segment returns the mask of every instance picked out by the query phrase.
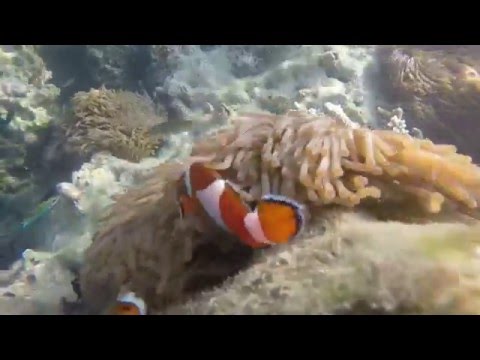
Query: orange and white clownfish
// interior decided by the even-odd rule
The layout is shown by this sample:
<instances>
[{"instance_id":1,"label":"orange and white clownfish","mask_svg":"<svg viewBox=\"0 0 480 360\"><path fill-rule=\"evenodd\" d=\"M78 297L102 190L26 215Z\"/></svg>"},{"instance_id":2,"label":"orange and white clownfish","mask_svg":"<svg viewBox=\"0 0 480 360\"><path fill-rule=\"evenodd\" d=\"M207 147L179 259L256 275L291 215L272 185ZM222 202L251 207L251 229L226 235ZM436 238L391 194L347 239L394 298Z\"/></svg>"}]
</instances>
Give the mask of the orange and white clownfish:
<instances>
[{"instance_id":1,"label":"orange and white clownfish","mask_svg":"<svg viewBox=\"0 0 480 360\"><path fill-rule=\"evenodd\" d=\"M192 163L179 180L177 198L182 218L188 215L197 215L203 210L218 226L235 235L244 243L253 248L260 248L275 244L286 243L294 237L302 230L305 220L304 207L292 199L284 196L269 194L262 197L253 211L243 200L232 184L216 171L207 167L200 162Z\"/></svg>"},{"instance_id":2,"label":"orange and white clownfish","mask_svg":"<svg viewBox=\"0 0 480 360\"><path fill-rule=\"evenodd\" d=\"M137 296L132 292L128 292L121 295L117 298L116 302L110 312L113 315L146 315L146 305L143 299Z\"/></svg>"}]
</instances>

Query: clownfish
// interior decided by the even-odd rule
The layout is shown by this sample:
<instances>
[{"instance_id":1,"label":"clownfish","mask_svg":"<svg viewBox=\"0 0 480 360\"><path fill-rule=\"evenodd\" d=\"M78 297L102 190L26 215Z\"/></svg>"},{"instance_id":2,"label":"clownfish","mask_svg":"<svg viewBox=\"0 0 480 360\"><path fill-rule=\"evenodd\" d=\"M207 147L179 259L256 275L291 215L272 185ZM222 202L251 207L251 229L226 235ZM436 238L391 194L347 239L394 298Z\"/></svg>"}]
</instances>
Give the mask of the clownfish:
<instances>
[{"instance_id":1,"label":"clownfish","mask_svg":"<svg viewBox=\"0 0 480 360\"><path fill-rule=\"evenodd\" d=\"M177 190L177 198L181 218L190 215L198 215L202 212L206 213L218 226L237 237L245 244L253 248L260 248L275 244L286 243L294 237L302 230L305 221L304 212L304 207L292 199L279 195L267 194L262 197L253 211L244 201L233 185L216 171L207 167L201 163L197 162L190 165L179 179Z\"/></svg>"},{"instance_id":2,"label":"clownfish","mask_svg":"<svg viewBox=\"0 0 480 360\"><path fill-rule=\"evenodd\" d=\"M143 299L137 296L133 292L129 292L119 296L116 301L109 314L116 315L146 315L146 305Z\"/></svg>"}]
</instances>

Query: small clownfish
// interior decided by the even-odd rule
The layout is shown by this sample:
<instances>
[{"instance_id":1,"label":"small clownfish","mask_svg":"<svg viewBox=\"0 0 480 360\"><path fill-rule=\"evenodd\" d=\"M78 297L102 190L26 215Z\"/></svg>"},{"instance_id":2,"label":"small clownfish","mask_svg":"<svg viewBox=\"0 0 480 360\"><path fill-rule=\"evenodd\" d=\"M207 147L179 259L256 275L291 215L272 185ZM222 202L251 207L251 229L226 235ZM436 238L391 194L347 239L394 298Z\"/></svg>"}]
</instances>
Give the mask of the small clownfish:
<instances>
[{"instance_id":1,"label":"small clownfish","mask_svg":"<svg viewBox=\"0 0 480 360\"><path fill-rule=\"evenodd\" d=\"M232 184L221 176L217 171L208 168L201 163L196 162L190 165L179 180L177 191L177 199L179 204L180 214L182 218L189 215L198 215L203 211L221 228L235 235L244 243L253 248L260 248L275 244L286 243L298 234L303 228L305 219L303 206L292 199L284 196L269 194L262 197L253 211L243 200Z\"/></svg>"},{"instance_id":2,"label":"small clownfish","mask_svg":"<svg viewBox=\"0 0 480 360\"><path fill-rule=\"evenodd\" d=\"M119 296L115 304L111 310L111 315L146 315L146 305L143 299L142 299L137 296L132 292L129 292Z\"/></svg>"}]
</instances>

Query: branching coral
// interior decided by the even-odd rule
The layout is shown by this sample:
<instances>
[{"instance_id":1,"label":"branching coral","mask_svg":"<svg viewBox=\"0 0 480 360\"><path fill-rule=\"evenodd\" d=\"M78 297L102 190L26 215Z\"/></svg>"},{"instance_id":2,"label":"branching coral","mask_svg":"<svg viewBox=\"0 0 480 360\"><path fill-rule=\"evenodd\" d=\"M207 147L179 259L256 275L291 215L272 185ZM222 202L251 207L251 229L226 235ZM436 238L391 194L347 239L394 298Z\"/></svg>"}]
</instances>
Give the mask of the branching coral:
<instances>
[{"instance_id":1,"label":"branching coral","mask_svg":"<svg viewBox=\"0 0 480 360\"><path fill-rule=\"evenodd\" d=\"M90 153L101 151L107 151L120 158L137 162L146 157L154 155L159 147L163 142L163 138L159 134L155 135L149 131L156 125L161 123L165 120L156 114L155 107L150 98L125 91L115 91L103 88L92 90L88 92L79 92L73 97L74 121L68 128L66 134L69 144L83 152Z\"/></svg>"},{"instance_id":2,"label":"branching coral","mask_svg":"<svg viewBox=\"0 0 480 360\"><path fill-rule=\"evenodd\" d=\"M327 116L314 116L299 112L291 112L282 117L268 114L248 114L233 120L233 127L221 131L194 146L192 154L210 158L209 165L222 171L249 191L255 200L261 195L270 192L291 196L315 206L334 204L352 207L369 198L384 200L392 195L401 194L413 199L430 213L439 213L446 199L468 213L477 208L480 197L480 169L472 163L470 157L456 153L456 147L449 145L437 145L428 140L419 139L387 130L372 130L360 127L356 128Z\"/></svg>"}]
</instances>

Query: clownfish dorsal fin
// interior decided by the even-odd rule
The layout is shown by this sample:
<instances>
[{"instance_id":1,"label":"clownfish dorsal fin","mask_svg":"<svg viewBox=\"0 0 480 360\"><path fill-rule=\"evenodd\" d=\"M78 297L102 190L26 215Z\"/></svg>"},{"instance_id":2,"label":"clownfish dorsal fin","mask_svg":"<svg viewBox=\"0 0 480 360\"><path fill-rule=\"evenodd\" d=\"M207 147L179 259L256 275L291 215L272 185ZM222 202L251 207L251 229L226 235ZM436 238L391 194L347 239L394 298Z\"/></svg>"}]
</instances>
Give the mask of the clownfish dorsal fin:
<instances>
[{"instance_id":1,"label":"clownfish dorsal fin","mask_svg":"<svg viewBox=\"0 0 480 360\"><path fill-rule=\"evenodd\" d=\"M254 197L247 192L243 190L241 186L238 184L230 180L226 179L226 184L237 194L241 197L242 201L247 201L249 202L254 201Z\"/></svg>"},{"instance_id":2,"label":"clownfish dorsal fin","mask_svg":"<svg viewBox=\"0 0 480 360\"><path fill-rule=\"evenodd\" d=\"M217 171L207 167L202 163L193 163L190 167L187 175L185 179L187 186L187 190L192 194L191 196L216 224L225 230L229 230L224 224L219 204L220 204L220 200L227 186L225 180L219 175Z\"/></svg>"}]
</instances>

